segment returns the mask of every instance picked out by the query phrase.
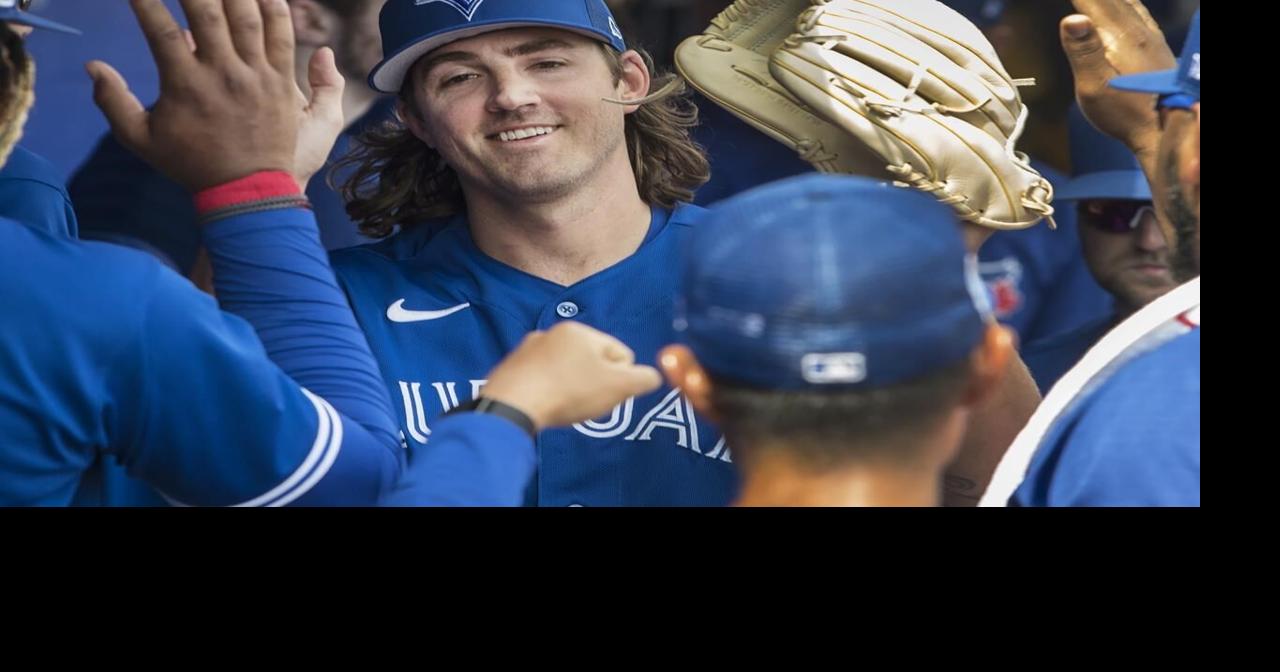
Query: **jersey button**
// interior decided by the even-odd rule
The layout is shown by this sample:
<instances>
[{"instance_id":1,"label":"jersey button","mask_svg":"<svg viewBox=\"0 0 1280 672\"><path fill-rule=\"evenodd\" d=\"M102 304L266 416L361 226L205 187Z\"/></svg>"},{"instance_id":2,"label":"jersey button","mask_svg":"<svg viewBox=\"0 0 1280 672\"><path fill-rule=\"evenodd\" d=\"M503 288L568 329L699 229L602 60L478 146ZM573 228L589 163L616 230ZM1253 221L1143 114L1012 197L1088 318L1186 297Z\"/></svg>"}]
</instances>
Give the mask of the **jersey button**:
<instances>
[{"instance_id":1,"label":"jersey button","mask_svg":"<svg viewBox=\"0 0 1280 672\"><path fill-rule=\"evenodd\" d=\"M562 318L571 318L577 315L579 311L578 306L572 302L567 301L559 303L556 307L556 314Z\"/></svg>"}]
</instances>

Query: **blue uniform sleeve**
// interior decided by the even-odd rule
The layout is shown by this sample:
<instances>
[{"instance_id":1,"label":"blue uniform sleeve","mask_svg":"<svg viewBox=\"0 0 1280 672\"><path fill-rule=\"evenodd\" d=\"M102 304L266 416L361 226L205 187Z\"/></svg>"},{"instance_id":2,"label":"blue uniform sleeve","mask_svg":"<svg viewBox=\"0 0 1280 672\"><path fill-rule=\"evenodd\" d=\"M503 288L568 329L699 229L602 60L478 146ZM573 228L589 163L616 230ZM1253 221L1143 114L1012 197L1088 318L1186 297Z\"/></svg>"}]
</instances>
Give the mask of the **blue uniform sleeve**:
<instances>
[{"instance_id":1,"label":"blue uniform sleeve","mask_svg":"<svg viewBox=\"0 0 1280 672\"><path fill-rule=\"evenodd\" d=\"M390 445L399 446L389 397L378 372L377 364L328 263L328 256L319 241L314 218L307 209L291 208L238 214L207 224L203 233L214 271L215 290L222 307L250 322L272 360L299 384L334 404L339 410Z\"/></svg>"},{"instance_id":2,"label":"blue uniform sleeve","mask_svg":"<svg viewBox=\"0 0 1280 672\"><path fill-rule=\"evenodd\" d=\"M536 458L532 438L510 420L487 414L461 413L444 417L434 424L429 444L424 448L414 451L402 481L381 503L386 506L517 506L522 503L525 489L535 469Z\"/></svg>"},{"instance_id":3,"label":"blue uniform sleeve","mask_svg":"<svg viewBox=\"0 0 1280 672\"><path fill-rule=\"evenodd\" d=\"M155 322L148 329L162 329L174 320L193 332L175 342L185 347L204 347L210 350L176 357L200 369L182 372L183 364L172 367L184 376L229 376L215 381L222 388L233 390L256 387L258 394L219 398L224 423L241 429L210 430L222 441L238 442L234 431L248 431L256 438L273 431L281 433L270 465L246 463L250 456L231 453L240 464L252 464L249 474L266 474L276 485L247 503L373 503L395 480L403 459L390 405L369 348L335 280L318 237L314 215L298 205L301 197L281 188L281 175L263 174L206 193L205 200L217 202L203 233L215 274L215 286L222 308L240 319L214 314L182 323L183 300L161 301L147 313ZM254 360L269 359L273 366L234 361L237 351ZM262 482L238 490L261 491ZM225 476L235 479L237 470L227 466ZM196 491L207 500L217 493ZM254 197L272 190L279 196Z\"/></svg>"},{"instance_id":4,"label":"blue uniform sleeve","mask_svg":"<svg viewBox=\"0 0 1280 672\"><path fill-rule=\"evenodd\" d=\"M1029 473L1009 503L1025 506L1200 506L1200 394L1199 329L1131 362L1076 407L1052 429L1032 463Z\"/></svg>"},{"instance_id":5,"label":"blue uniform sleeve","mask_svg":"<svg viewBox=\"0 0 1280 672\"><path fill-rule=\"evenodd\" d=\"M113 360L105 418L116 458L131 475L148 481L174 503L204 505L373 504L398 475L399 463L385 436L374 435L359 423L341 415L330 402L302 388L271 361L248 322L219 310L214 301L174 274L157 271L138 328L141 335Z\"/></svg>"}]
</instances>

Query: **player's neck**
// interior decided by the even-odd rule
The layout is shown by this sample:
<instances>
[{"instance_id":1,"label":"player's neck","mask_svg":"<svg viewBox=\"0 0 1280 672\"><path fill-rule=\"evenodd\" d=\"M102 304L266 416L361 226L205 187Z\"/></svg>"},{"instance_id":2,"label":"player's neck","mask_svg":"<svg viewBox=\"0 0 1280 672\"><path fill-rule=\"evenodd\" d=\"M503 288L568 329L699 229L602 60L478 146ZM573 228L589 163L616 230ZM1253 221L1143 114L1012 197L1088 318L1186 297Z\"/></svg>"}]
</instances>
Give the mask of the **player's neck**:
<instances>
[{"instance_id":1,"label":"player's neck","mask_svg":"<svg viewBox=\"0 0 1280 672\"><path fill-rule=\"evenodd\" d=\"M473 239L484 253L510 266L561 285L569 286L619 262L635 252L647 235L652 215L649 207L640 198L624 148L618 160L607 162L604 168L572 192L562 197L539 203L517 202L467 193L468 219Z\"/></svg>"},{"instance_id":2,"label":"player's neck","mask_svg":"<svg viewBox=\"0 0 1280 672\"><path fill-rule=\"evenodd\" d=\"M743 484L735 506L813 506L820 507L877 506L926 507L939 505L941 469L933 466L860 464L819 471L798 463L783 450L775 449L761 452L743 472Z\"/></svg>"}]
</instances>

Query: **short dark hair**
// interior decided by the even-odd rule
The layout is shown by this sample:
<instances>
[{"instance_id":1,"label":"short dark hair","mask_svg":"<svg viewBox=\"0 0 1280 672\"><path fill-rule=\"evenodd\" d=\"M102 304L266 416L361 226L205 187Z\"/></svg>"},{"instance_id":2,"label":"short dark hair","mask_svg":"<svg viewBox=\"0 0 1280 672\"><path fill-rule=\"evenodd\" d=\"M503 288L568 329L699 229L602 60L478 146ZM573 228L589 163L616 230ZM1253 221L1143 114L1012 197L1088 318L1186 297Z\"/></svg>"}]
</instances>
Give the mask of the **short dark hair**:
<instances>
[{"instance_id":1,"label":"short dark hair","mask_svg":"<svg viewBox=\"0 0 1280 672\"><path fill-rule=\"evenodd\" d=\"M909 462L917 457L918 438L934 429L946 412L959 404L970 378L970 361L966 358L943 369L894 385L874 389L821 391L786 391L755 388L712 375L712 402L736 461L750 460L751 451L762 445L782 447L800 463L818 471L868 461Z\"/></svg>"}]
</instances>

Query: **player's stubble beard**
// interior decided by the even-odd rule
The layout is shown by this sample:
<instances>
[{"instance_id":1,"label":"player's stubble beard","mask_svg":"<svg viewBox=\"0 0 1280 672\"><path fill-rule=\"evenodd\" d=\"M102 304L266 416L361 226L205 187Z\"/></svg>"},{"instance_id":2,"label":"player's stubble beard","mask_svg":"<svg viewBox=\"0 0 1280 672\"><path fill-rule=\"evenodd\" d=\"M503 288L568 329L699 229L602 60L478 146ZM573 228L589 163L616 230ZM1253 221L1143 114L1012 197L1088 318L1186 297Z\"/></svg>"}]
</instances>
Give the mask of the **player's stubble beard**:
<instances>
[{"instance_id":1,"label":"player's stubble beard","mask_svg":"<svg viewBox=\"0 0 1280 672\"><path fill-rule=\"evenodd\" d=\"M602 101L600 110L591 119L571 120L556 132L566 136L552 139L563 149L549 161L544 158L537 166L529 166L527 162L516 159L483 164L489 182L503 195L516 201L536 203L553 201L567 196L592 183L594 177L602 173L604 167L618 151L624 151L625 136L623 121L606 119L606 114L617 113L611 104ZM576 136L576 132L584 128L591 129L587 137ZM523 119L514 116L508 123L526 123ZM537 123L540 119L531 119L527 121ZM585 147L585 152L574 151Z\"/></svg>"},{"instance_id":2,"label":"player's stubble beard","mask_svg":"<svg viewBox=\"0 0 1280 672\"><path fill-rule=\"evenodd\" d=\"M1178 168L1176 162L1170 161L1165 169L1166 189L1166 204L1167 214L1176 234L1175 249L1172 259L1174 276L1180 282L1186 282L1200 275L1199 234L1199 219L1190 207L1183 189L1178 181Z\"/></svg>"}]
</instances>

